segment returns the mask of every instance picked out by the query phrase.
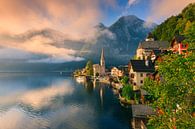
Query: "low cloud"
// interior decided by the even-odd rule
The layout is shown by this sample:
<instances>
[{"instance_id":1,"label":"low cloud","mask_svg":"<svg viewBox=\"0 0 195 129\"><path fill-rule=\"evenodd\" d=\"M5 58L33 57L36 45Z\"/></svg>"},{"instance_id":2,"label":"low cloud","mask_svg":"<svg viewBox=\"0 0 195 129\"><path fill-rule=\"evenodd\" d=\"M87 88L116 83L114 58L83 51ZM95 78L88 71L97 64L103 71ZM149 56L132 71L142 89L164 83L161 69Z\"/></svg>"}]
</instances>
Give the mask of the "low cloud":
<instances>
[{"instance_id":1,"label":"low cloud","mask_svg":"<svg viewBox=\"0 0 195 129\"><path fill-rule=\"evenodd\" d=\"M100 18L101 17L101 13L99 7L99 0L94 0L92 3L91 0L73 0L75 1L69 0L33 0L34 1L26 0L19 0L15 1L11 0L0 0L0 6L1 4L0 13L0 29L6 31L14 33L21 33L26 31L27 30L32 29L51 28L59 30L71 36L69 37L76 38L80 38L86 35L90 35L90 28L95 25Z\"/></svg>"},{"instance_id":2,"label":"low cloud","mask_svg":"<svg viewBox=\"0 0 195 129\"><path fill-rule=\"evenodd\" d=\"M129 0L128 2L128 6L130 6L137 3L139 0Z\"/></svg>"},{"instance_id":3,"label":"low cloud","mask_svg":"<svg viewBox=\"0 0 195 129\"><path fill-rule=\"evenodd\" d=\"M75 57L75 53L76 55L77 51L71 49L67 49L63 47L56 47L57 43L55 44L56 41L48 37L45 37L41 35L37 35L27 39L19 39L15 37L15 38L7 36L8 37L0 37L0 46L2 47L0 50L0 59L6 58L9 59L21 59L28 60L28 62L41 63L41 62L48 63L60 63L72 61L78 61L83 60L83 58L77 57Z\"/></svg>"},{"instance_id":4,"label":"low cloud","mask_svg":"<svg viewBox=\"0 0 195 129\"><path fill-rule=\"evenodd\" d=\"M195 2L195 0L178 0L180 1L176 0L152 0L151 7L150 14L147 20L150 21L154 21L161 22L165 19L173 15L176 15L180 13L188 4L193 3Z\"/></svg>"}]
</instances>

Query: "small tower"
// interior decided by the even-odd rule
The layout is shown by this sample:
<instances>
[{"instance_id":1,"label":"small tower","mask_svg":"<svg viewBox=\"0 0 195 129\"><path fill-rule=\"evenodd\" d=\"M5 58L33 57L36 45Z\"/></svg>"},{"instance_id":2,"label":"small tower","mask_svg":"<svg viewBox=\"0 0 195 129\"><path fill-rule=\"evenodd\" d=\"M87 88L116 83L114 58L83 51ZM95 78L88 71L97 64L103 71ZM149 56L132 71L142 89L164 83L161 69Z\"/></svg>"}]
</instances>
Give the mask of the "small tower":
<instances>
[{"instance_id":1,"label":"small tower","mask_svg":"<svg viewBox=\"0 0 195 129\"><path fill-rule=\"evenodd\" d=\"M146 39L144 40L147 41L154 41L154 37L153 37L152 33L149 33Z\"/></svg>"},{"instance_id":2,"label":"small tower","mask_svg":"<svg viewBox=\"0 0 195 129\"><path fill-rule=\"evenodd\" d=\"M105 75L105 62L104 53L104 49L102 49L100 61L101 75Z\"/></svg>"},{"instance_id":3,"label":"small tower","mask_svg":"<svg viewBox=\"0 0 195 129\"><path fill-rule=\"evenodd\" d=\"M105 62L104 53L104 49L102 49L100 61L100 65L103 67L105 67Z\"/></svg>"}]
</instances>

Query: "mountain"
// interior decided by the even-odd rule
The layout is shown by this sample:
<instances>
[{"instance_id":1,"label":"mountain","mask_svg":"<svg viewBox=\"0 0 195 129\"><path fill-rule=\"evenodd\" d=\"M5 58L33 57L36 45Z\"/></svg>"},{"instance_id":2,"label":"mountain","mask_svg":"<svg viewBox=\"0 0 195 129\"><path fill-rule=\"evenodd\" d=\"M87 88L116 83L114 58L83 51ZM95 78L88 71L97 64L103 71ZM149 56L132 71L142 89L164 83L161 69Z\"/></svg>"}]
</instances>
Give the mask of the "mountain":
<instances>
[{"instance_id":1,"label":"mountain","mask_svg":"<svg viewBox=\"0 0 195 129\"><path fill-rule=\"evenodd\" d=\"M190 47L195 48L195 45L193 45L195 41L195 7L195 3L191 4L190 4L185 8L184 8L182 12L176 16L173 16L164 21L163 23L156 27L152 33L153 33L154 37L158 40L168 40L168 41L172 40L173 37L177 35L184 35L186 38L186 43L187 41L190 45Z\"/></svg>"},{"instance_id":2,"label":"mountain","mask_svg":"<svg viewBox=\"0 0 195 129\"><path fill-rule=\"evenodd\" d=\"M102 48L104 48L106 57L112 60L111 64L118 62L119 63L123 63L121 62L127 63L128 61L134 54L139 42L145 39L145 38L149 32L157 25L153 23L153 27L149 27L145 26L146 22L140 19L133 15L128 15L130 16L124 16L118 19L115 23L108 27L107 27L102 23L94 27L98 30L97 31L96 35L97 35L96 39L86 46L83 47L83 51L84 50L92 51L84 56L90 58L95 58L95 60L99 59L99 54Z\"/></svg>"},{"instance_id":3,"label":"mountain","mask_svg":"<svg viewBox=\"0 0 195 129\"><path fill-rule=\"evenodd\" d=\"M86 59L91 59L95 62L98 62L99 60L101 50L104 48L106 57L107 59L107 63L112 65L113 64L127 63L131 57L135 54L135 51L140 41L144 40L148 33L152 31L152 29L157 25L153 23L152 22L153 26L152 27L148 27L146 26L146 22L133 15L129 15L127 16L123 16L120 18L110 26L106 26L102 23L100 23L92 28L95 30L94 37L87 40L75 40L71 39L66 35L56 30L47 28L42 30L31 30L25 33L15 36L15 38L22 41L24 40L28 40L32 39L37 36L51 40L49 44L59 48L63 48L75 50L76 52L75 56L82 57Z\"/></svg>"}]
</instances>

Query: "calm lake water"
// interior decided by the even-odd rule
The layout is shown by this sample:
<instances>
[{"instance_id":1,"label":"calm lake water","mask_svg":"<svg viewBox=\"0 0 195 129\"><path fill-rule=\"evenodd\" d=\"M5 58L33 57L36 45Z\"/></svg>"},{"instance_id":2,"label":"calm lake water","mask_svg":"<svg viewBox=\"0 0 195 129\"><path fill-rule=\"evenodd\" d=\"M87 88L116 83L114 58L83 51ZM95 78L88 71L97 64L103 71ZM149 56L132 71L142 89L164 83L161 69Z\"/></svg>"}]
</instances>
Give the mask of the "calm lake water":
<instances>
[{"instance_id":1,"label":"calm lake water","mask_svg":"<svg viewBox=\"0 0 195 129\"><path fill-rule=\"evenodd\" d=\"M72 77L49 74L17 74L11 73L7 74L0 74L0 129L130 129L130 119L131 115L130 110L122 107L112 89L107 86L103 84L98 84L94 85L93 83L85 84L80 84L75 81Z\"/></svg>"}]
</instances>

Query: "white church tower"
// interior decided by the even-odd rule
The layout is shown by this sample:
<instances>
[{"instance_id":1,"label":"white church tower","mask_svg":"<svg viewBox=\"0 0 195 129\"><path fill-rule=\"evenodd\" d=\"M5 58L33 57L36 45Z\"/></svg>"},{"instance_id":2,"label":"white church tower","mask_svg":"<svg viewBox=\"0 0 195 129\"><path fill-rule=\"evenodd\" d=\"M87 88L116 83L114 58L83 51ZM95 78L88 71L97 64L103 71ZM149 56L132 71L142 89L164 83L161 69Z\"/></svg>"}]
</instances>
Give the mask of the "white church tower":
<instances>
[{"instance_id":1,"label":"white church tower","mask_svg":"<svg viewBox=\"0 0 195 129\"><path fill-rule=\"evenodd\" d=\"M106 71L105 73L105 60L104 53L104 49L102 49L100 61L101 73L101 75L105 75Z\"/></svg>"}]
</instances>

